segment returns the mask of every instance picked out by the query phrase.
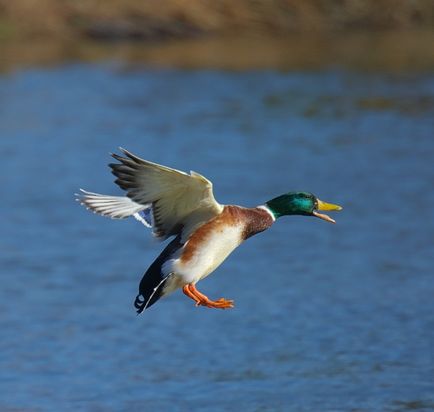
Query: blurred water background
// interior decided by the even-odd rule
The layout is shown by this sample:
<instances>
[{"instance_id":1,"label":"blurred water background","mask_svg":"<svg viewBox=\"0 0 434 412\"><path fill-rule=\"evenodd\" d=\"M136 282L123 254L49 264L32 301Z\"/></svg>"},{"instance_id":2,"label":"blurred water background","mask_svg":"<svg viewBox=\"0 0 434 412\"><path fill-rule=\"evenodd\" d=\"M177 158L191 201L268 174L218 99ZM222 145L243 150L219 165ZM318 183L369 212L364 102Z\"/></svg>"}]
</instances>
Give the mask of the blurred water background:
<instances>
[{"instance_id":1,"label":"blurred water background","mask_svg":"<svg viewBox=\"0 0 434 412\"><path fill-rule=\"evenodd\" d=\"M434 278L433 273L434 135L434 77L428 48L393 53L391 33L382 44L370 35L327 42L299 37L261 42L256 51L251 40L221 41L211 39L148 45L82 43L61 53L44 55L40 41L33 49L5 41L0 59L0 182L2 187L0 246L0 411L391 411L434 411ZM344 205L335 225L305 217L284 217L270 230L244 243L215 273L200 284L200 289L211 297L235 298L236 309L225 311L197 308L179 291L137 317L132 306L141 276L163 247L154 241L146 229L134 220L114 221L93 215L73 201L79 187L104 193L120 194L106 165L120 145L144 158L184 170L195 170L213 181L215 195L219 202L254 206L289 190L310 190L323 200ZM412 38L401 33L394 39Z\"/></svg>"}]
</instances>

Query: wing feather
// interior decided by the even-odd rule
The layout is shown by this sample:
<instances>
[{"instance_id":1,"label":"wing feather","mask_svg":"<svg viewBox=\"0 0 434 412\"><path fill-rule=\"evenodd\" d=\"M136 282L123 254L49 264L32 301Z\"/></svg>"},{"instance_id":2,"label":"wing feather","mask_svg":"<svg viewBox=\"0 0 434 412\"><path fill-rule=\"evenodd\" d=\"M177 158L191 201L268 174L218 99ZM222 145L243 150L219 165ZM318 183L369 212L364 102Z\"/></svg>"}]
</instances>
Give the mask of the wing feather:
<instances>
[{"instance_id":1,"label":"wing feather","mask_svg":"<svg viewBox=\"0 0 434 412\"><path fill-rule=\"evenodd\" d=\"M81 193L76 194L76 200L88 209L101 215L109 217L113 219L122 219L133 216L148 227L152 227L152 219L150 211L152 206L150 204L146 205L136 203L130 198L123 196L116 196L104 195L79 189Z\"/></svg>"},{"instance_id":2,"label":"wing feather","mask_svg":"<svg viewBox=\"0 0 434 412\"><path fill-rule=\"evenodd\" d=\"M135 202L144 205L152 204L154 234L162 239L177 234L187 227L192 227L220 213L224 209L214 198L211 181L196 172L187 173L161 165L144 160L121 148L121 150L125 157L115 154L111 155L120 163L110 163L111 171L116 177L115 183L127 192L127 196Z\"/></svg>"}]
</instances>

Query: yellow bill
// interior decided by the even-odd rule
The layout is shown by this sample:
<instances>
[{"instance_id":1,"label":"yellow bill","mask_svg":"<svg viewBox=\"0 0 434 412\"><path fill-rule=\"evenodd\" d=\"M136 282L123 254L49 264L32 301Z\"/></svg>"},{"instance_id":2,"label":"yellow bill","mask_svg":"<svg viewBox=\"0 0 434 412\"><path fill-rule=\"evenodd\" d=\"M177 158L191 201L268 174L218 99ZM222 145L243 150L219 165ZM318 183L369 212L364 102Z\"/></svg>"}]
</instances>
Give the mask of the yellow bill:
<instances>
[{"instance_id":1,"label":"yellow bill","mask_svg":"<svg viewBox=\"0 0 434 412\"><path fill-rule=\"evenodd\" d=\"M316 210L313 211L313 215L324 220L332 223L336 223L334 219L330 218L328 215L319 213L318 211L338 211L342 210L342 207L338 205L333 204L324 202L318 199L317 200L317 205Z\"/></svg>"}]
</instances>

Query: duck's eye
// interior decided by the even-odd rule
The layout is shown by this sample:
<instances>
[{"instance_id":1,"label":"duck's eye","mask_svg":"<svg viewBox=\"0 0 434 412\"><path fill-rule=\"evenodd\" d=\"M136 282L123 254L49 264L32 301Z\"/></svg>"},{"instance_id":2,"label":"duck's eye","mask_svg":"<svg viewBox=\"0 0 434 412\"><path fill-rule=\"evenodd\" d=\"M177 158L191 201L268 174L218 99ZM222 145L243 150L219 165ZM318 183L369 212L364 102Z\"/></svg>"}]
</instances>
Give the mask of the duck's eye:
<instances>
[{"instance_id":1,"label":"duck's eye","mask_svg":"<svg viewBox=\"0 0 434 412\"><path fill-rule=\"evenodd\" d=\"M317 198L314 203L314 209L317 210L319 205L318 202Z\"/></svg>"}]
</instances>

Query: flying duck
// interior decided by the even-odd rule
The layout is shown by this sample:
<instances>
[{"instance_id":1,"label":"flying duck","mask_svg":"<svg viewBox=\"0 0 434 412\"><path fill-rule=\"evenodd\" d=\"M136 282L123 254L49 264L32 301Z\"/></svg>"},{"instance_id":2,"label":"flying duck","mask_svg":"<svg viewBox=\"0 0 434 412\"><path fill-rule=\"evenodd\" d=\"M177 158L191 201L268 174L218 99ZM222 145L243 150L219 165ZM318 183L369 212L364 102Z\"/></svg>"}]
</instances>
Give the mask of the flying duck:
<instances>
[{"instance_id":1,"label":"flying duck","mask_svg":"<svg viewBox=\"0 0 434 412\"><path fill-rule=\"evenodd\" d=\"M88 209L101 215L116 219L122 219L132 216L151 229L154 236L159 240L172 239L162 252L151 265L142 278L134 304L138 314L153 305L156 301L178 289L182 288L184 294L193 300L197 306L224 309L233 308L234 301L223 298L212 300L198 290L195 285L210 274L246 239L271 227L278 218L288 215L314 216L335 224L333 219L318 211L340 211L340 206L322 201L312 194L305 192L289 192L272 199L254 208L219 204L214 197L211 182L203 176L193 171L188 174L178 170L144 160L121 148L123 155L111 154L118 162L109 165L116 178L115 183L126 192L126 196L111 196L80 190L77 200Z\"/></svg>"}]
</instances>

